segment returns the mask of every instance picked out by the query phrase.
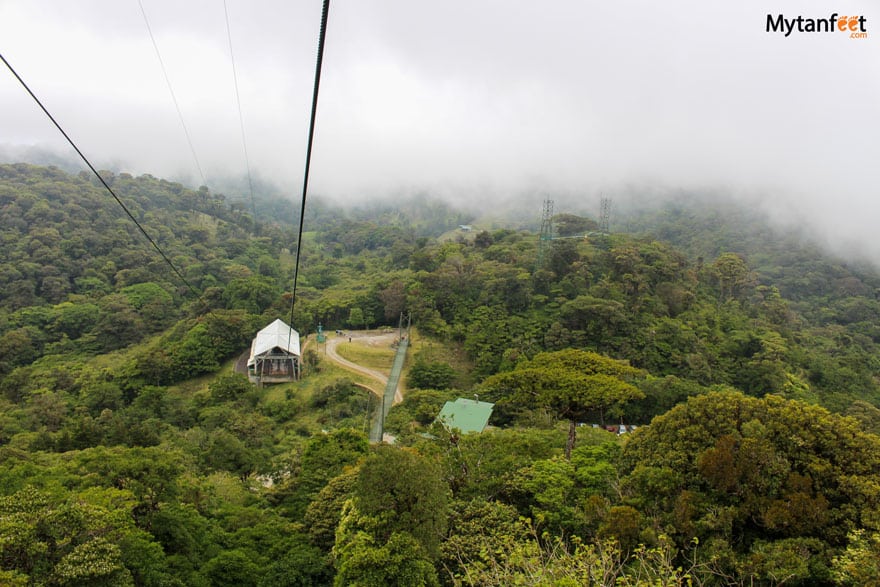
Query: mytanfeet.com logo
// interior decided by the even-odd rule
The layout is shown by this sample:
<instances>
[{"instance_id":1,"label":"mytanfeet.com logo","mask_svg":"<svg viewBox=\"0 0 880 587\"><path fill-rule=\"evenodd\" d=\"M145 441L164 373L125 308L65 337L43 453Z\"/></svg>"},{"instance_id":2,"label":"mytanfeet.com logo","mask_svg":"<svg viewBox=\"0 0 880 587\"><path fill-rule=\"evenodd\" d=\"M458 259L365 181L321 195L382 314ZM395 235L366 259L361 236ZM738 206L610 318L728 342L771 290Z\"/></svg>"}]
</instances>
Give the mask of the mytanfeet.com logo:
<instances>
[{"instance_id":1,"label":"mytanfeet.com logo","mask_svg":"<svg viewBox=\"0 0 880 587\"><path fill-rule=\"evenodd\" d=\"M861 15L841 16L835 13L826 18L807 18L800 16L793 18L786 18L784 14L773 15L767 13L766 32L783 32L785 37L789 37L792 33L843 33L850 38L860 39L868 37L866 25L867 20L865 16Z\"/></svg>"}]
</instances>

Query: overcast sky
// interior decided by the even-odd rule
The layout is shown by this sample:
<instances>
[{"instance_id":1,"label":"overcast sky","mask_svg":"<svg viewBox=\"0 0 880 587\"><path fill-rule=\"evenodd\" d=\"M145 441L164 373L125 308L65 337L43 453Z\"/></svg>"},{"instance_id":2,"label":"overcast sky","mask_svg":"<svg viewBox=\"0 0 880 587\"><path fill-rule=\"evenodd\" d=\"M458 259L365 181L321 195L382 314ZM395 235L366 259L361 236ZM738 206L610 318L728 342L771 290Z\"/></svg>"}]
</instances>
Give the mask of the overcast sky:
<instances>
[{"instance_id":1,"label":"overcast sky","mask_svg":"<svg viewBox=\"0 0 880 587\"><path fill-rule=\"evenodd\" d=\"M444 0L333 0L331 5L312 171L313 191L343 199L423 189L470 199L527 192L581 194L587 199L622 191L728 190L783 212L807 215L840 243L847 241L880 255L880 2L859 0L834 3L799 0L598 1ZM137 0L0 0L0 50L84 151L100 165L201 183ZM321 7L320 0L227 0L248 150L253 171L295 194L300 189ZM222 0L141 0L208 183L224 174L244 174L245 166ZM5 68L0 73L0 145L62 146L62 139ZM767 14L824 19L832 13L865 15L868 38L851 39L844 33L766 33Z\"/></svg>"}]
</instances>

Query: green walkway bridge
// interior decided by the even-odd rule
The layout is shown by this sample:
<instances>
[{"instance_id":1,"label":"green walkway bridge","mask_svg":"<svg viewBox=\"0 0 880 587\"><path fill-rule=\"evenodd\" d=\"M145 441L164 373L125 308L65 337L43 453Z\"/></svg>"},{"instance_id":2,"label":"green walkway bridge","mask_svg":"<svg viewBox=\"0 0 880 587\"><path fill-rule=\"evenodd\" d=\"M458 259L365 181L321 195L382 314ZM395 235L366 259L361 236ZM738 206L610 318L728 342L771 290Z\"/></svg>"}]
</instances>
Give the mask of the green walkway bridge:
<instances>
[{"instance_id":1,"label":"green walkway bridge","mask_svg":"<svg viewBox=\"0 0 880 587\"><path fill-rule=\"evenodd\" d=\"M400 315L398 346L383 396L374 416L369 438L371 443L379 443L384 441L384 422L393 404L398 387L410 339L411 316L407 316L405 321L404 313Z\"/></svg>"},{"instance_id":2,"label":"green walkway bridge","mask_svg":"<svg viewBox=\"0 0 880 587\"><path fill-rule=\"evenodd\" d=\"M378 443L383 441L384 429L384 422L393 403L396 392L405 360L409 342L408 336L402 336L399 341L392 367L382 399L378 406L374 416L369 438L371 443Z\"/></svg>"}]
</instances>

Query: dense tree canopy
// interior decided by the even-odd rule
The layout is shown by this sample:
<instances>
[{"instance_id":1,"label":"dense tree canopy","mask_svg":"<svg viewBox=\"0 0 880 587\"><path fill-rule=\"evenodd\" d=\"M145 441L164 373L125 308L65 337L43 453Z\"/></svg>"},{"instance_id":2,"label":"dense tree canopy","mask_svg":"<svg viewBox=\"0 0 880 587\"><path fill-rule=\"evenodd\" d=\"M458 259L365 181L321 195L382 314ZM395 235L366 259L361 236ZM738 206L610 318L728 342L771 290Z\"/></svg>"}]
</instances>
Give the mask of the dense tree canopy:
<instances>
[{"instance_id":1,"label":"dense tree canopy","mask_svg":"<svg viewBox=\"0 0 880 587\"><path fill-rule=\"evenodd\" d=\"M846 544L852 527L877 532L880 519L877 515L880 499L880 438L861 431L856 421L834 415L821 408L772 396L760 399L729 392L698 396L655 419L651 426L636 432L625 446L623 458L628 475L623 482L632 493L632 504L656 519L667 532L685 542L695 537L712 546L711 555L719 557L718 565L729 565L727 572L741 572L750 565L759 564L755 572L769 574L771 566L790 554L809 559L809 570L792 569L793 576L805 571L800 580L828 580L831 552ZM721 561L727 551L731 560Z\"/></svg>"},{"instance_id":2,"label":"dense tree canopy","mask_svg":"<svg viewBox=\"0 0 880 587\"><path fill-rule=\"evenodd\" d=\"M880 508L880 327L879 276L873 268L829 256L798 233L780 231L734 206L683 199L624 219L634 233L596 234L594 219L567 211L554 218L560 234L577 237L540 244L536 233L481 219L424 196L342 210L321 200L310 205L300 243L288 203L261 198L256 222L236 199L144 175L103 174L200 295L194 297L88 175L16 163L0 166L0 583L15 585L509 585L513 584L726 585L863 585L876 583ZM403 381L404 402L393 406L384 425L398 445L370 447L365 433L379 403L355 374L339 372L305 336L322 324L324 330L397 326L403 313L416 325ZM308 375L300 382L257 388L232 369L258 329L290 312L293 247L301 247L302 262L293 322L302 334ZM433 423L445 401L474 397L496 403L488 429L480 434L460 434ZM375 349L362 354L381 370ZM536 217L508 225L536 227Z\"/></svg>"},{"instance_id":3,"label":"dense tree canopy","mask_svg":"<svg viewBox=\"0 0 880 587\"><path fill-rule=\"evenodd\" d=\"M598 413L603 425L606 412L616 409L618 416L627 402L644 397L639 389L627 381L639 375L639 370L594 353L571 349L549 353L540 353L530 360L519 364L514 370L492 376L483 383L487 391L502 400L531 408L545 408L561 418L569 421L569 441L566 447L566 458L570 457L576 438L575 429L579 421L583 422L594 413Z\"/></svg>"}]
</instances>

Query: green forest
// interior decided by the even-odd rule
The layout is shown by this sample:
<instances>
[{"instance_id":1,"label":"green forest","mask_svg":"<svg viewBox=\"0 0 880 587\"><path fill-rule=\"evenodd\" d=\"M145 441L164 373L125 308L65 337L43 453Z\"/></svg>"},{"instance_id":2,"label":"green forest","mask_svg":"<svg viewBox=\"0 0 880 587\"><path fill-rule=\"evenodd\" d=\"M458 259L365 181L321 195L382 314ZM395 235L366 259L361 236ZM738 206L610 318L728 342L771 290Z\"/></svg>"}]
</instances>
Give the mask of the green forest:
<instances>
[{"instance_id":1,"label":"green forest","mask_svg":"<svg viewBox=\"0 0 880 587\"><path fill-rule=\"evenodd\" d=\"M366 586L597 585L610 586L879 585L880 568L880 274L873 266L830 255L796 228L781 229L733 202L683 196L649 209L616 211L610 233L599 232L596 218L575 209L554 216L556 239L539 239L540 201L532 218L500 224L426 196L345 208L317 199L308 203L301 242L297 240L298 206L276 197L247 202L147 175L100 172L177 269L174 273L93 175L19 163L0 165L0 582L13 586ZM369 444L368 428L378 401L353 374L328 361L314 332L396 328L402 314L413 324L401 403L392 407L384 424L394 443ZM298 382L257 387L232 368L258 330L278 318L290 321L296 249L302 254L291 324L304 338L304 376ZM446 401L474 397L495 404L488 429L465 435L434 420Z\"/></svg>"}]
</instances>

